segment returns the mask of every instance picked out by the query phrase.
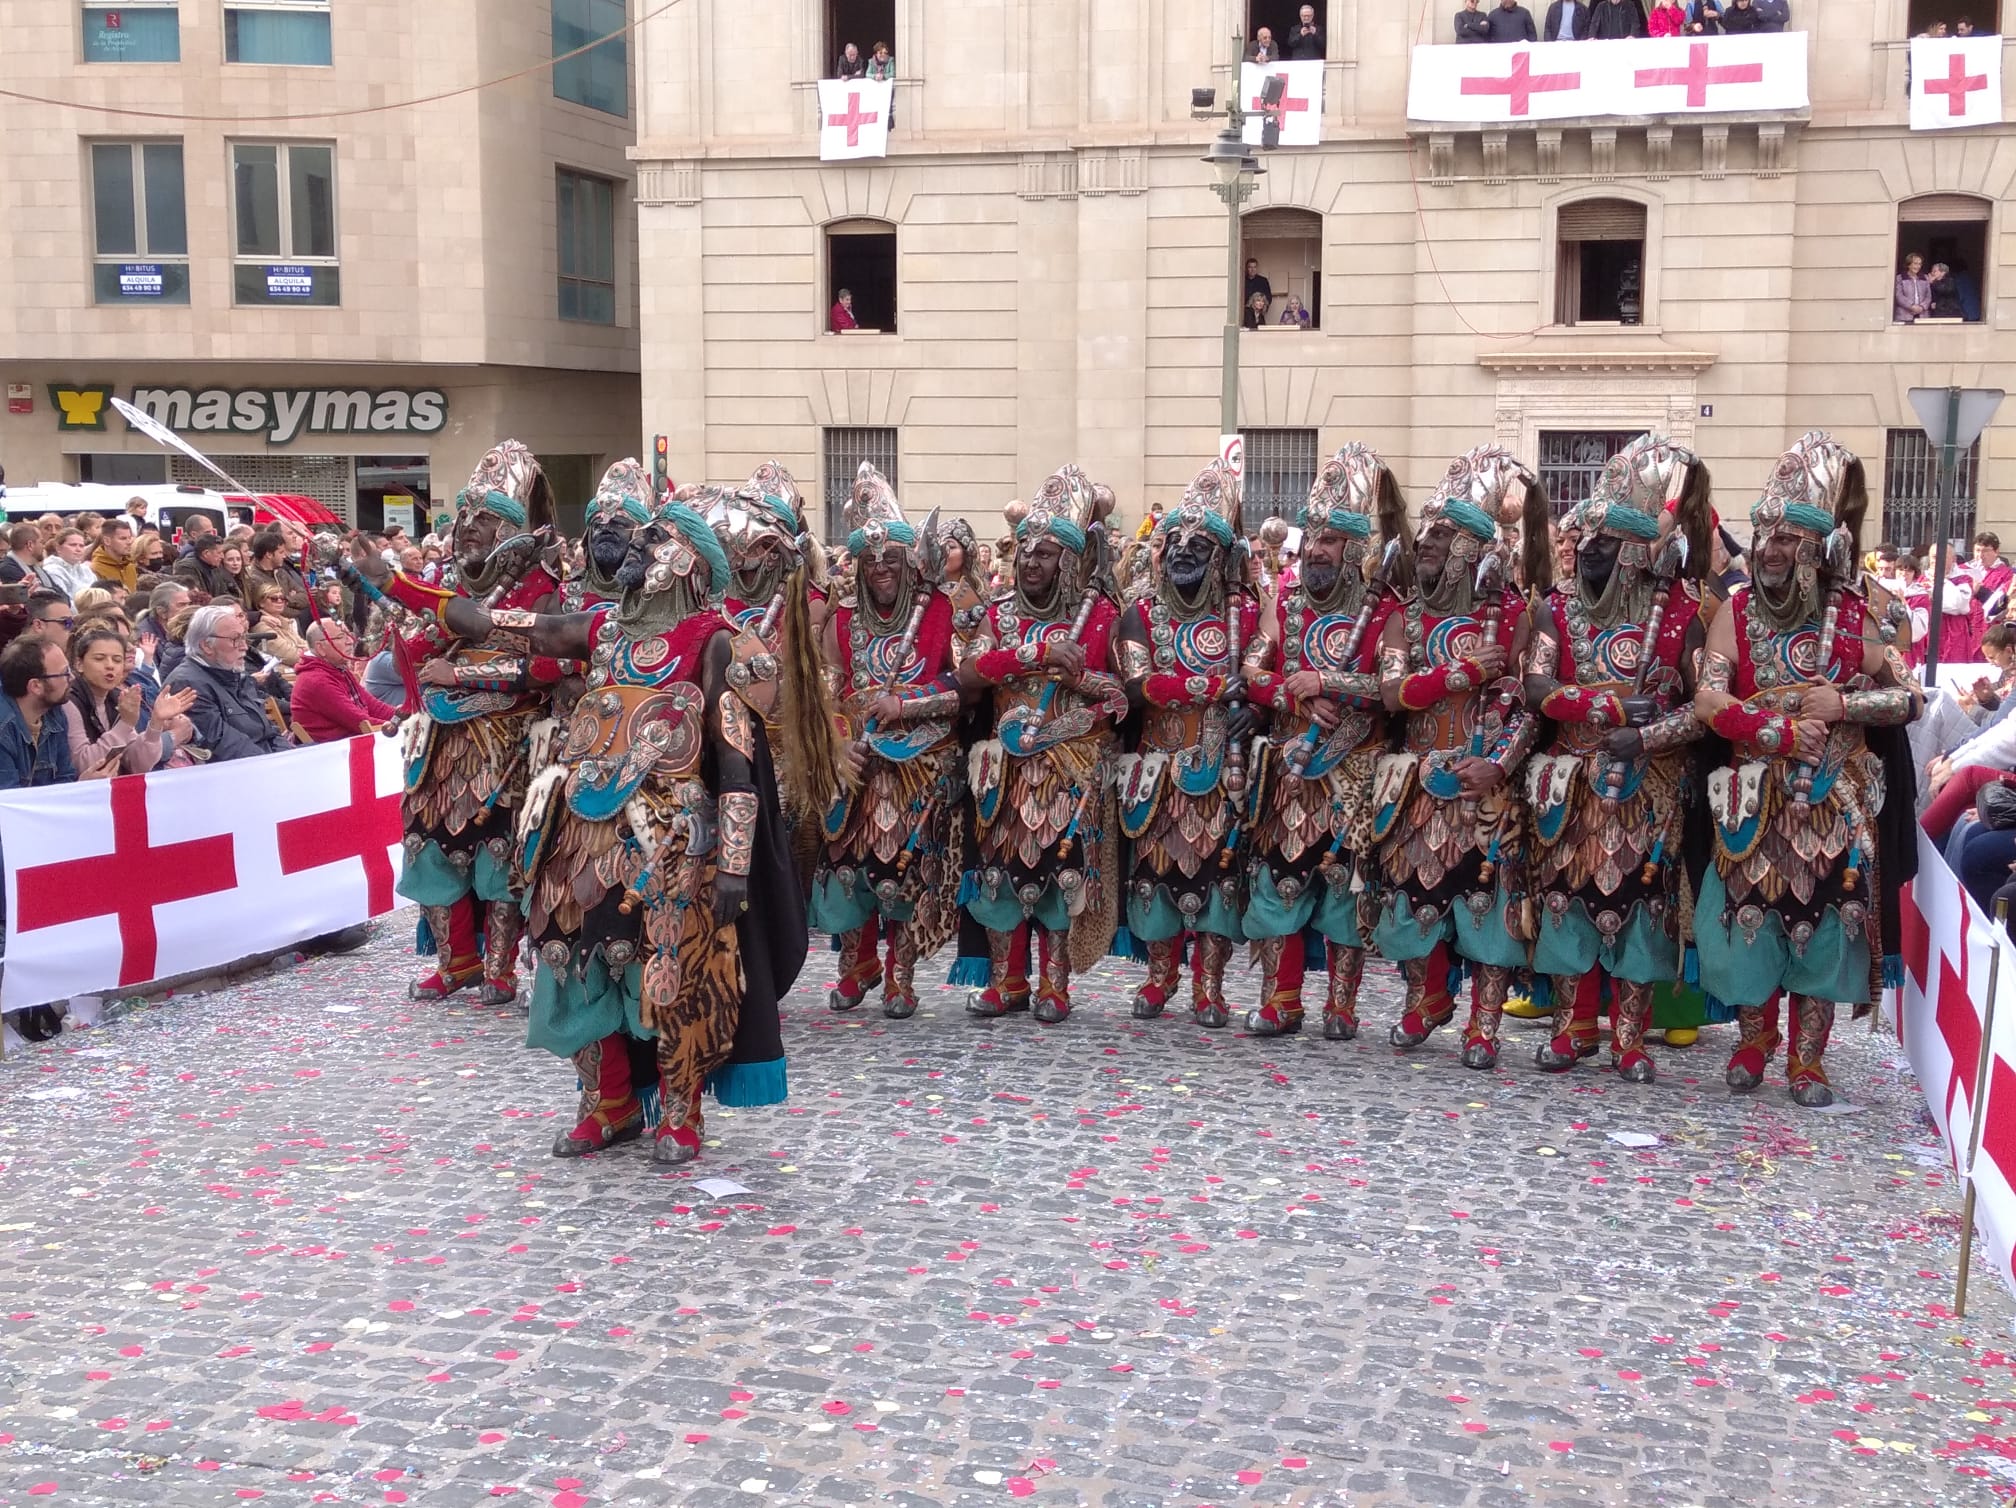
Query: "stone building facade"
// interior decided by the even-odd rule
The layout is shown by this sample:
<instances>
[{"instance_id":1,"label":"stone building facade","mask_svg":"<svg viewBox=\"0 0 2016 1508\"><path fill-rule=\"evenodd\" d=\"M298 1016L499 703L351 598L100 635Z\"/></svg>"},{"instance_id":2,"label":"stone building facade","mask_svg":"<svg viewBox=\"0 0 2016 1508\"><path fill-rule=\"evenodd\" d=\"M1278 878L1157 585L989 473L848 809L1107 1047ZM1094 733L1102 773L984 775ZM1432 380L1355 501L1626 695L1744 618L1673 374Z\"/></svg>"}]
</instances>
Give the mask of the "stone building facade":
<instances>
[{"instance_id":1,"label":"stone building facade","mask_svg":"<svg viewBox=\"0 0 2016 1508\"><path fill-rule=\"evenodd\" d=\"M1220 122L1192 119L1192 89L1232 87L1234 36L1293 24L1296 5L1250 0L974 0L949 10L914 0L777 0L776 24L754 26L731 0L693 0L652 23L639 43L637 178L644 422L668 435L674 476L734 477L771 454L833 494L862 455L892 461L905 504L988 519L1068 458L1115 487L1127 515L1172 498L1218 444L1228 220L1201 156ZM1240 413L1253 506L1292 506L1316 457L1355 437L1388 456L1415 504L1454 454L1488 437L1504 440L1571 498L1624 438L1657 427L1698 448L1718 476L1722 512L1741 520L1777 454L1806 427L1828 427L1863 454L1899 537L1925 537L1930 468L1905 391L1915 385L2016 386L2016 261L2005 227L2016 127L1913 133L1907 127L1905 37L1927 23L1929 0L1832 0L1823 25L1792 0L1792 27L1808 27L1809 106L1797 110L1460 126L1409 124L1406 102L1413 46L1450 41L1450 16L1342 0L1315 0L1326 37L1322 145L1274 151L1244 214L1242 241L1274 288L1273 319L1291 291L1315 307L1316 325L1241 336ZM821 166L816 82L848 42L892 42L898 83L887 159ZM1893 279L1907 250L1970 262L1979 318L1927 325L1892 321ZM1964 484L1982 521L2016 545L2016 406L1986 433ZM827 309L847 281L881 333L827 334Z\"/></svg>"},{"instance_id":2,"label":"stone building facade","mask_svg":"<svg viewBox=\"0 0 2016 1508\"><path fill-rule=\"evenodd\" d=\"M562 499L578 508L608 460L638 452L640 432L630 53L622 39L547 70L544 61L624 25L623 0L126 0L5 0L0 78L21 96L0 100L7 144L6 278L0 280L0 363L10 403L0 418L0 459L14 488L42 481L180 482L198 477L108 413L107 393L159 408L252 488L309 493L370 524L388 496L447 506L486 447L510 433L550 458ZM471 85L523 72L509 83L464 93Z\"/></svg>"}]
</instances>

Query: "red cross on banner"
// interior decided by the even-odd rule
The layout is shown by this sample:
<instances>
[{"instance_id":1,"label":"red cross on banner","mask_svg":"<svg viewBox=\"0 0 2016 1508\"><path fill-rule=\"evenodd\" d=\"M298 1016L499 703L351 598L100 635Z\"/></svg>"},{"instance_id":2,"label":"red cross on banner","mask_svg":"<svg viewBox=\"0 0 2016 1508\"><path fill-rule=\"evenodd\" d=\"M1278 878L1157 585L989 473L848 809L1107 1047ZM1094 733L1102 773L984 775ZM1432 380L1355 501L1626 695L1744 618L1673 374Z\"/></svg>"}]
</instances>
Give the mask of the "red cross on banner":
<instances>
[{"instance_id":1,"label":"red cross on banner","mask_svg":"<svg viewBox=\"0 0 2016 1508\"><path fill-rule=\"evenodd\" d=\"M16 875L16 931L22 933L105 915L118 916L122 953L118 984L128 986L156 978L158 943L155 907L237 888L233 837L228 833L156 847L150 840L146 774L113 779L109 794L113 828L113 853L22 869Z\"/></svg>"},{"instance_id":2,"label":"red cross on banner","mask_svg":"<svg viewBox=\"0 0 2016 1508\"><path fill-rule=\"evenodd\" d=\"M1986 74L1967 74L1965 55L1956 52L1948 59L1948 74L1943 78L1926 77L1922 87L1927 94L1941 94L1946 96L1949 116L1959 117L1967 113L1967 95L1972 92L1987 89L1988 81Z\"/></svg>"},{"instance_id":3,"label":"red cross on banner","mask_svg":"<svg viewBox=\"0 0 2016 1508\"><path fill-rule=\"evenodd\" d=\"M278 823L277 836L281 873L288 875L353 858L361 859L367 883L368 915L379 916L393 909L395 879L388 851L402 840L401 801L399 794L377 795L374 742L368 736L348 741L349 802L345 806Z\"/></svg>"},{"instance_id":4,"label":"red cross on banner","mask_svg":"<svg viewBox=\"0 0 2016 1508\"><path fill-rule=\"evenodd\" d=\"M1469 76L1461 79L1460 92L1464 95L1482 95L1503 94L1508 97L1510 115L1518 117L1529 115L1531 96L1535 93L1577 90L1581 85L1581 73L1531 74L1531 54L1521 51L1513 55L1507 77Z\"/></svg>"},{"instance_id":5,"label":"red cross on banner","mask_svg":"<svg viewBox=\"0 0 2016 1508\"><path fill-rule=\"evenodd\" d=\"M1706 108L1709 88L1717 84L1761 83L1765 77L1762 63L1731 64L1711 67L1709 63L1710 44L1696 43L1689 46L1689 63L1683 68L1637 69L1634 74L1634 88L1641 89L1681 86L1686 87L1685 106L1691 109Z\"/></svg>"},{"instance_id":6,"label":"red cross on banner","mask_svg":"<svg viewBox=\"0 0 2016 1508\"><path fill-rule=\"evenodd\" d=\"M1278 105L1270 109L1264 102L1264 96L1257 94L1251 99L1249 108L1255 112L1274 115L1278 125L1286 126L1288 113L1308 110L1311 102L1306 98L1293 98L1284 91L1284 95ZM1278 75L1286 81L1286 72Z\"/></svg>"},{"instance_id":7,"label":"red cross on banner","mask_svg":"<svg viewBox=\"0 0 2016 1508\"><path fill-rule=\"evenodd\" d=\"M826 123L830 126L845 129L847 146L854 147L859 145L859 131L862 126L875 124L881 118L877 112L862 112L860 105L860 93L849 92L846 112L839 114L828 115Z\"/></svg>"}]
</instances>

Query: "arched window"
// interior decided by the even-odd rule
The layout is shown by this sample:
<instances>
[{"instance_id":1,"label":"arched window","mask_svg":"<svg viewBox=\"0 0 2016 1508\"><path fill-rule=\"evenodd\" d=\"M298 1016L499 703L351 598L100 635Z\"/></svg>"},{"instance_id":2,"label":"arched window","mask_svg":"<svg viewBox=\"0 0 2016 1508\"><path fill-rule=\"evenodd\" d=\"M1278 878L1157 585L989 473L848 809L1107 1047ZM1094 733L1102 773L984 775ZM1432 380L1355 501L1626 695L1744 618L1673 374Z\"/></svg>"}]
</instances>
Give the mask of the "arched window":
<instances>
[{"instance_id":1,"label":"arched window","mask_svg":"<svg viewBox=\"0 0 2016 1508\"><path fill-rule=\"evenodd\" d=\"M1320 328L1323 233L1322 216L1311 211L1287 207L1270 207L1251 212L1242 219L1244 302L1259 323L1270 329ZM1293 311L1307 312L1307 320L1285 318ZM1253 302L1260 294L1265 296L1264 308Z\"/></svg>"},{"instance_id":2,"label":"arched window","mask_svg":"<svg viewBox=\"0 0 2016 1508\"><path fill-rule=\"evenodd\" d=\"M1963 193L1931 193L1899 202L1895 272L1900 276L1892 291L1892 316L1894 323L1982 322L1985 306L1991 200ZM1919 258L1916 280L1910 276L1910 259ZM1914 286L1920 278L1930 285L1927 291Z\"/></svg>"},{"instance_id":3,"label":"arched window","mask_svg":"<svg viewBox=\"0 0 2016 1508\"><path fill-rule=\"evenodd\" d=\"M1587 198L1560 205L1556 213L1555 322L1562 325L1642 323L1644 307L1646 212L1644 204L1617 198Z\"/></svg>"},{"instance_id":4,"label":"arched window","mask_svg":"<svg viewBox=\"0 0 2016 1508\"><path fill-rule=\"evenodd\" d=\"M877 219L858 218L833 222L825 228L827 313L825 327L829 333L894 333L897 328L897 232L894 224ZM849 319L841 318L844 293Z\"/></svg>"}]
</instances>

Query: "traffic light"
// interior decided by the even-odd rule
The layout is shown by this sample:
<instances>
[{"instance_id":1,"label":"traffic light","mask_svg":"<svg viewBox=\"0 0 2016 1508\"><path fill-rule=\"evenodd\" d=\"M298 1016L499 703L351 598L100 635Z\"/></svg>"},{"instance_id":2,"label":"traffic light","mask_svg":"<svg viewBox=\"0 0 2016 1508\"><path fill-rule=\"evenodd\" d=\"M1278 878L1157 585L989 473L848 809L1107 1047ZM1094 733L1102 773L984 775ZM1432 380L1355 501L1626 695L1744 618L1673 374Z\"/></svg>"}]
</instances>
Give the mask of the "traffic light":
<instances>
[{"instance_id":1,"label":"traffic light","mask_svg":"<svg viewBox=\"0 0 2016 1508\"><path fill-rule=\"evenodd\" d=\"M661 496L666 490L668 482L668 461L669 437L663 434L659 434L654 437L652 466L653 470L654 494Z\"/></svg>"}]
</instances>

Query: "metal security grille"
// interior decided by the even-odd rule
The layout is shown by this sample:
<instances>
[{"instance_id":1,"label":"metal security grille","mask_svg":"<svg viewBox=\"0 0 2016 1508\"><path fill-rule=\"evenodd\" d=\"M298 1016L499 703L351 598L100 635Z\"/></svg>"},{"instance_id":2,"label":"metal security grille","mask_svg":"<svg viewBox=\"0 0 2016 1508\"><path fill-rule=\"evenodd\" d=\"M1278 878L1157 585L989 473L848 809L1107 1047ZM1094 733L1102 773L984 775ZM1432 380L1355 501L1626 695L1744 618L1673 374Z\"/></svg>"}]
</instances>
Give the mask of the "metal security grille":
<instances>
[{"instance_id":1,"label":"metal security grille","mask_svg":"<svg viewBox=\"0 0 2016 1508\"><path fill-rule=\"evenodd\" d=\"M1267 518L1279 516L1293 521L1306 502L1317 471L1317 431L1313 429L1269 429L1243 431L1244 463L1242 490L1242 531L1251 533Z\"/></svg>"},{"instance_id":2,"label":"metal security grille","mask_svg":"<svg viewBox=\"0 0 2016 1508\"><path fill-rule=\"evenodd\" d=\"M1557 518L1590 497L1607 461L1644 431L1542 431L1539 436L1539 458L1538 475L1552 505L1553 516Z\"/></svg>"},{"instance_id":3,"label":"metal security grille","mask_svg":"<svg viewBox=\"0 0 2016 1508\"><path fill-rule=\"evenodd\" d=\"M825 538L829 541L842 541L848 533L843 512L861 462L872 463L894 488L899 487L896 428L828 428L823 431L822 487L825 510Z\"/></svg>"},{"instance_id":4,"label":"metal security grille","mask_svg":"<svg viewBox=\"0 0 2016 1508\"><path fill-rule=\"evenodd\" d=\"M303 495L317 499L349 524L355 520L351 457L268 455L212 456L218 465L245 486L257 492ZM195 485L221 489L222 485L213 475L185 457L171 455L169 481L176 485Z\"/></svg>"},{"instance_id":5,"label":"metal security grille","mask_svg":"<svg viewBox=\"0 0 2016 1508\"><path fill-rule=\"evenodd\" d=\"M1882 539L1914 551L1924 551L1932 544L1936 523L1939 447L1918 429L1894 429L1887 431L1882 500ZM1954 498L1949 527L1951 537L1970 541L1975 527L1980 454L1978 441L1958 455Z\"/></svg>"}]
</instances>

